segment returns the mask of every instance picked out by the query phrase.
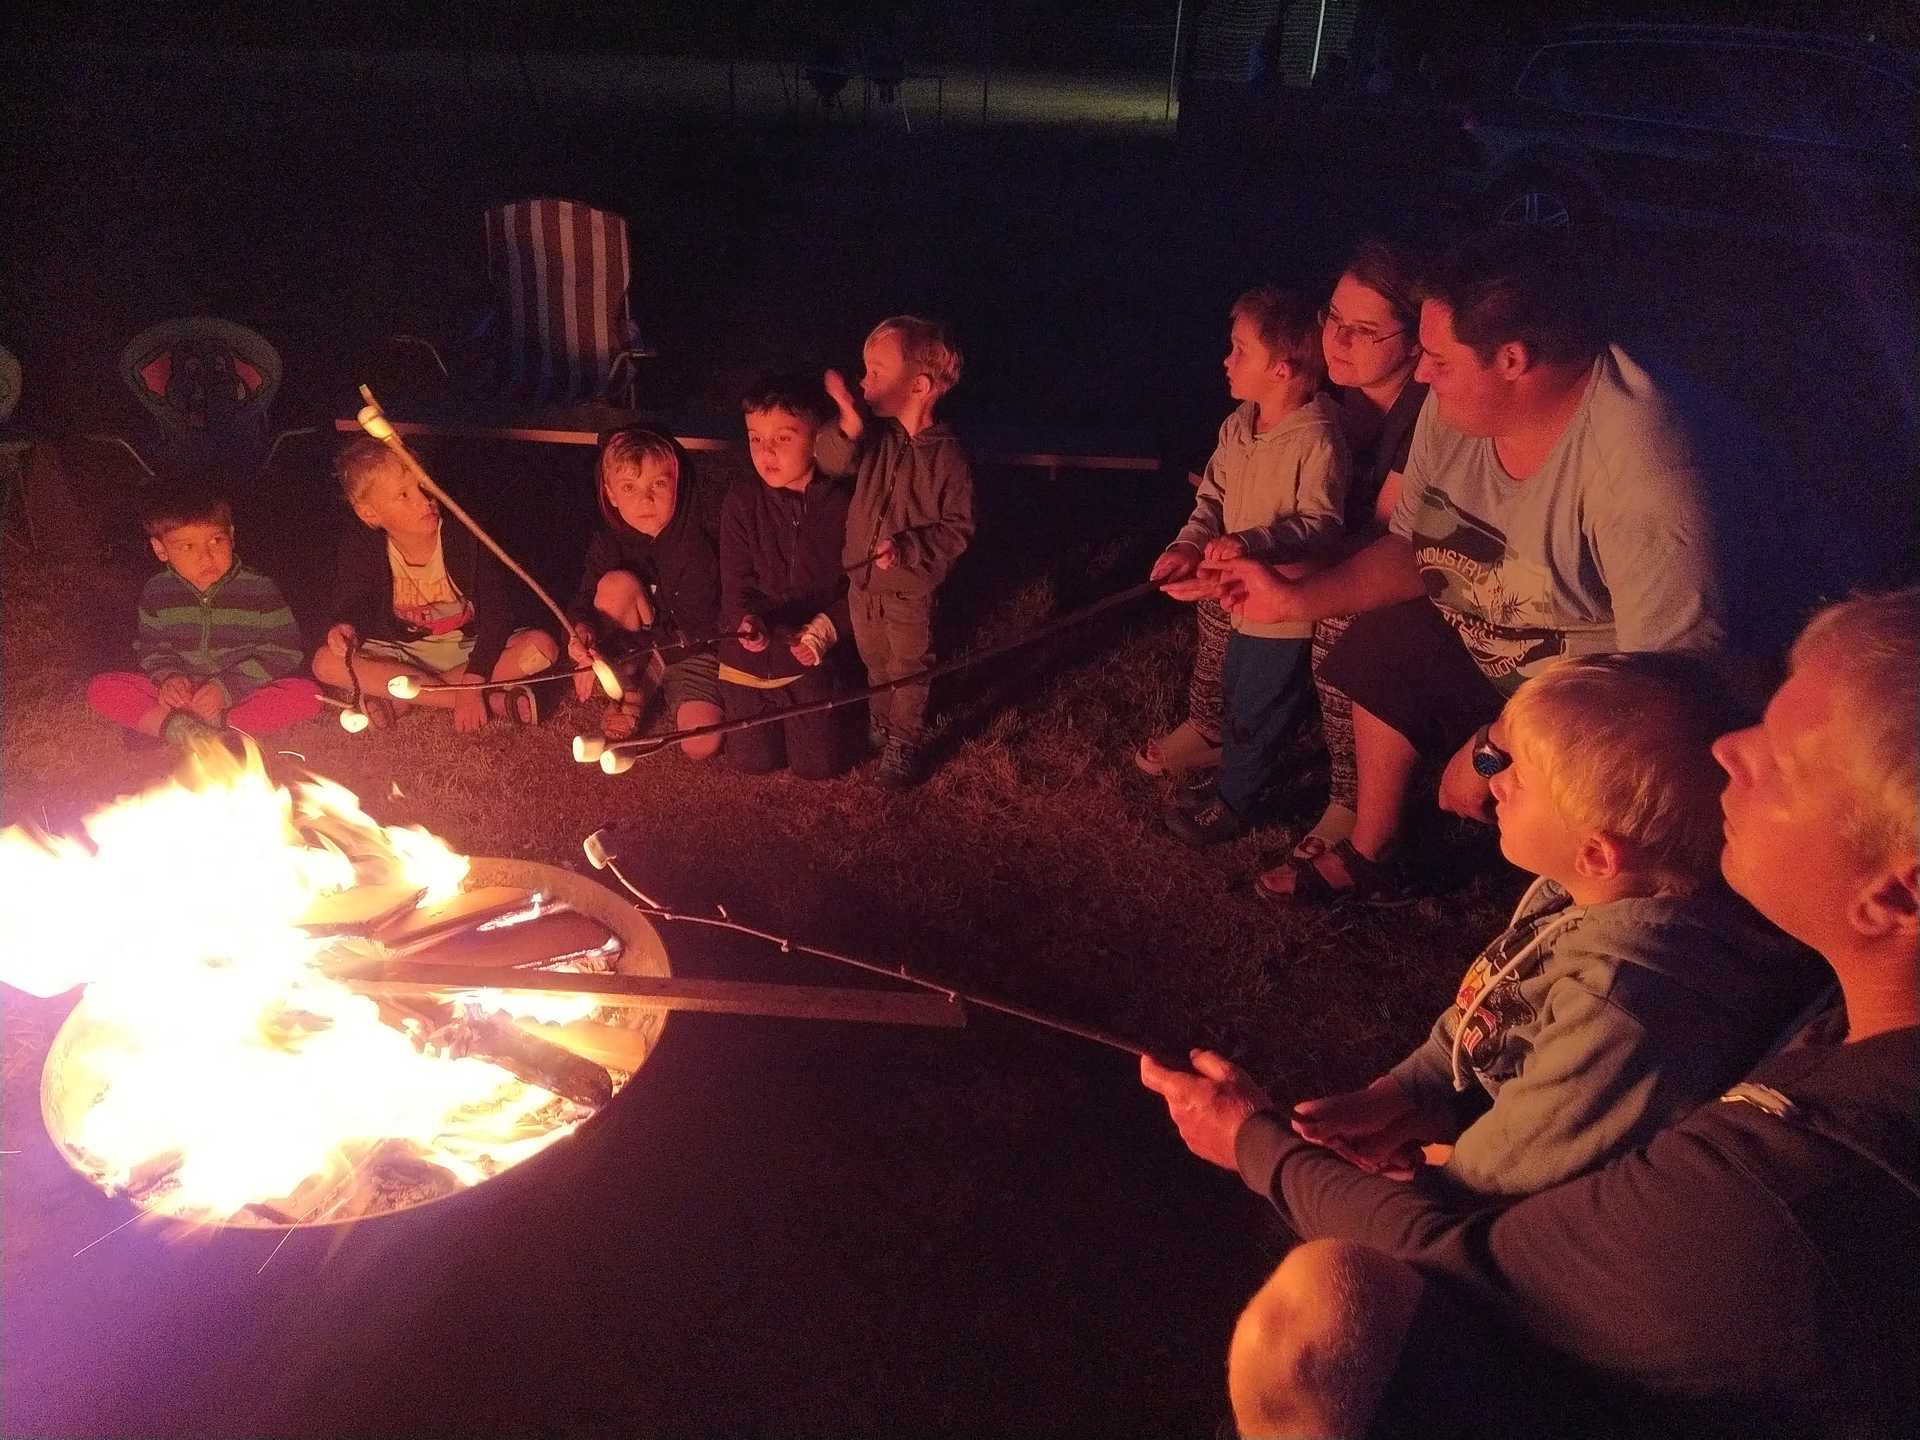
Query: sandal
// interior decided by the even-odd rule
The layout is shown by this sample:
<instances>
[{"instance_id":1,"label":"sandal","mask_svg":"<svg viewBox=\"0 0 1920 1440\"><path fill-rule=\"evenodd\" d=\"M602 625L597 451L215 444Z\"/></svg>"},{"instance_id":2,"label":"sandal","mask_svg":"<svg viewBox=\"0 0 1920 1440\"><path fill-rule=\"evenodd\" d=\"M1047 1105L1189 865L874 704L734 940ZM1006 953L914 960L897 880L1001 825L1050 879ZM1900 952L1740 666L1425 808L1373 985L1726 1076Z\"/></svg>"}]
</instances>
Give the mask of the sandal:
<instances>
[{"instance_id":1,"label":"sandal","mask_svg":"<svg viewBox=\"0 0 1920 1440\"><path fill-rule=\"evenodd\" d=\"M392 705L386 698L375 695L362 695L359 708L366 715L371 729L382 730L391 728L396 720L396 713Z\"/></svg>"},{"instance_id":2,"label":"sandal","mask_svg":"<svg viewBox=\"0 0 1920 1440\"><path fill-rule=\"evenodd\" d=\"M518 726L533 726L539 723L538 703L534 691L528 686L519 685L491 693L488 698L489 709L494 718L507 720Z\"/></svg>"},{"instance_id":3,"label":"sandal","mask_svg":"<svg viewBox=\"0 0 1920 1440\"><path fill-rule=\"evenodd\" d=\"M1218 740L1210 740L1190 721L1186 721L1166 734L1150 741L1134 753L1133 762L1141 772L1151 776L1177 775L1198 769L1212 768L1220 763L1222 748Z\"/></svg>"},{"instance_id":4,"label":"sandal","mask_svg":"<svg viewBox=\"0 0 1920 1440\"><path fill-rule=\"evenodd\" d=\"M1378 904L1410 903L1412 897L1402 894L1396 869L1391 859L1371 860L1359 853L1349 840L1342 839L1328 846L1312 859L1289 858L1280 865L1256 877L1254 889L1259 898L1273 903L1326 907L1355 900ZM1322 869L1318 859L1330 855L1340 861L1350 879L1346 885L1336 885ZM1292 877L1292 889L1284 889L1271 882L1284 872Z\"/></svg>"},{"instance_id":5,"label":"sandal","mask_svg":"<svg viewBox=\"0 0 1920 1440\"><path fill-rule=\"evenodd\" d=\"M629 739L638 731L644 706L642 698L630 688L620 701L608 703L603 709L601 719L601 734L606 740L617 742Z\"/></svg>"}]
</instances>

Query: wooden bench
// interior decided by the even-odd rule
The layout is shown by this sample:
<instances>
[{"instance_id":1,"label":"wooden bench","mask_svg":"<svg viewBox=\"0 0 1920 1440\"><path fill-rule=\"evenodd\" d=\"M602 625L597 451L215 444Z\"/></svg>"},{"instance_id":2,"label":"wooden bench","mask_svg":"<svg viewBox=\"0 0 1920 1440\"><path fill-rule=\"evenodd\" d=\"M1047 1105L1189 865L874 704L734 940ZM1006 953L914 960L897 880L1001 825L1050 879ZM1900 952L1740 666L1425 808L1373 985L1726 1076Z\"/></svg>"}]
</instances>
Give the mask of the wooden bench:
<instances>
[{"instance_id":1,"label":"wooden bench","mask_svg":"<svg viewBox=\"0 0 1920 1440\"><path fill-rule=\"evenodd\" d=\"M1162 467L1152 436L1143 432L1073 430L1065 427L984 425L959 426L970 456L977 464L1044 470L1052 480L1065 470L1106 471L1158 474ZM744 441L737 435L717 433L717 424L640 417L608 406L587 406L556 413L496 416L482 421L469 418L419 418L410 420L391 415L395 430L402 435L562 445L597 445L603 433L629 423L651 423L669 431L689 452L721 452L740 448ZM342 416L334 421L336 430L350 435L361 430L356 419Z\"/></svg>"}]
</instances>

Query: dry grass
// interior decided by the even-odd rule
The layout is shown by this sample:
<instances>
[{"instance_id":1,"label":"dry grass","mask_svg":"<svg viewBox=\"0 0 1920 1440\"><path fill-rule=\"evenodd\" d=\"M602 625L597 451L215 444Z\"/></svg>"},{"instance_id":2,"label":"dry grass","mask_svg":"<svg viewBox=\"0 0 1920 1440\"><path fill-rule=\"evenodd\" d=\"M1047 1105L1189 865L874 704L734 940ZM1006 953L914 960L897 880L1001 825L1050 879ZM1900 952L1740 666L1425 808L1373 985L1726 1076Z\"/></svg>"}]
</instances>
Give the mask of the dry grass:
<instances>
[{"instance_id":1,"label":"dry grass","mask_svg":"<svg viewBox=\"0 0 1920 1440\"><path fill-rule=\"evenodd\" d=\"M740 775L723 763L692 764L673 752L616 779L571 762L566 741L594 717L568 695L540 727L455 739L443 714L416 710L391 731L348 736L326 717L278 738L276 764L305 767L346 784L381 821L425 824L462 850L580 865L580 838L603 823L618 826L635 881L674 904L727 903L737 915L1177 1049L1207 1043L1241 1057L1281 1093L1309 1093L1362 1078L1415 1042L1471 949L1499 924L1504 877L1415 909L1288 915L1253 898L1250 875L1291 833L1284 826L1214 851L1196 854L1164 836L1157 818L1162 791L1131 768L1131 747L1178 716L1192 631L1185 610L1150 602L951 682L937 700L946 716L940 769L924 787L901 797L877 789L866 766L828 784ZM75 631L73 593L124 593L127 576L29 561L10 567L5 582L4 820L68 828L90 809L162 777L166 755L132 750L82 703L88 645ZM948 614L963 644L994 644L1131 582L1177 494L1110 512L1108 531L1051 554L1032 545L974 565L954 593ZM20 1005L10 1007L9 1074L30 1063L48 1028ZM1319 785L1306 752L1286 797L1301 820L1315 812ZM672 936L678 963L712 964L697 937ZM1089 491L1046 499L1084 517ZM774 977L789 963L770 955L745 962Z\"/></svg>"}]
</instances>

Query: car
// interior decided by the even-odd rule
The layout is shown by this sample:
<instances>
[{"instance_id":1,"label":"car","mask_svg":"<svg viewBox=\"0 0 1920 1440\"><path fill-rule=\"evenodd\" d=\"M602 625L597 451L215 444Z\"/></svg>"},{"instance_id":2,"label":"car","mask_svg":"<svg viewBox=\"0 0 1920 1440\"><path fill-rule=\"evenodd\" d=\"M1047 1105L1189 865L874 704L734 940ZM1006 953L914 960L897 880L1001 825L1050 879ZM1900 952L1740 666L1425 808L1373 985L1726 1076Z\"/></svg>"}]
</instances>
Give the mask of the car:
<instances>
[{"instance_id":1,"label":"car","mask_svg":"<svg viewBox=\"0 0 1920 1440\"><path fill-rule=\"evenodd\" d=\"M1704 225L1767 238L1836 237L1905 246L1913 244L1917 194L1914 135L1920 72L1911 53L1868 41L1798 33L1705 26L1610 25L1578 27L1533 48L1519 63L1510 83L1466 104L1459 113L1459 135L1447 152L1448 180L1488 222L1572 228L1601 219Z\"/></svg>"}]
</instances>

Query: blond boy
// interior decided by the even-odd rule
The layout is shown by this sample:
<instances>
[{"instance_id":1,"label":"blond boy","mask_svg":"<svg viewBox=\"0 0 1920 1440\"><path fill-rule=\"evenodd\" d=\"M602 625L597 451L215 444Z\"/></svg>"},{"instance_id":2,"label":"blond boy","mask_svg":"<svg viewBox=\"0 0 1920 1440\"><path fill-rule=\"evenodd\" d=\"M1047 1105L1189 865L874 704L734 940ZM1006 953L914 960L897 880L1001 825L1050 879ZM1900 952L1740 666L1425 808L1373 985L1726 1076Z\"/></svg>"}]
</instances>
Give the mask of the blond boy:
<instances>
[{"instance_id":1,"label":"blond boy","mask_svg":"<svg viewBox=\"0 0 1920 1440\"><path fill-rule=\"evenodd\" d=\"M511 682L547 670L559 653L555 639L540 629L513 629L507 572L464 527L443 527L439 509L387 447L365 436L347 442L334 466L346 501L359 523L340 539L331 626L311 665L316 678L341 690L358 683L375 726L386 726L405 705L389 697L389 681L404 674L422 687L418 703L452 710L455 729L463 733L481 729L491 716L529 725L539 719L533 692L529 686L486 692L471 688L482 681ZM352 673L347 658L357 645Z\"/></svg>"},{"instance_id":2,"label":"blond boy","mask_svg":"<svg viewBox=\"0 0 1920 1440\"><path fill-rule=\"evenodd\" d=\"M1734 719L1711 691L1711 668L1694 655L1637 654L1571 658L1551 664L1521 688L1475 743L1475 764L1492 786L1503 853L1516 865L1537 874L1505 931L1481 952L1424 1044L1365 1089L1296 1105L1294 1131L1374 1171L1405 1176L1420 1164L1422 1146L1451 1144L1442 1179L1479 1195L1526 1195L1582 1173L1635 1146L1744 1074L1817 988L1815 959L1762 920L1719 879L1722 774L1709 747Z\"/></svg>"},{"instance_id":3,"label":"blond boy","mask_svg":"<svg viewBox=\"0 0 1920 1440\"><path fill-rule=\"evenodd\" d=\"M1263 287L1242 294L1232 308L1225 376L1230 397L1241 403L1223 423L1188 521L1156 560L1148 576L1176 599L1193 600L1212 595L1213 583L1195 578L1202 562L1253 556L1274 562L1304 562L1326 551L1343 533L1350 462L1338 408L1320 389L1325 374L1317 304L1299 292ZM1235 615L1223 664L1225 727L1219 771L1211 794L1169 809L1165 822L1176 837L1196 847L1229 841L1247 833L1286 740L1311 690L1307 661L1312 626L1299 623L1259 624Z\"/></svg>"},{"instance_id":4,"label":"blond boy","mask_svg":"<svg viewBox=\"0 0 1920 1440\"><path fill-rule=\"evenodd\" d=\"M840 373L826 371L825 387L838 412L838 424L823 426L816 438L815 457L823 474L856 476L842 560L849 570L851 623L870 686L884 684L925 671L934 664L932 629L937 590L974 535L971 466L954 432L934 416L938 401L960 381L963 356L943 327L933 321L901 314L875 326L863 346L862 398L882 423L869 427ZM922 682L879 695L871 701L870 741L883 749L877 778L886 788L903 789L919 781L929 687Z\"/></svg>"}]
</instances>

